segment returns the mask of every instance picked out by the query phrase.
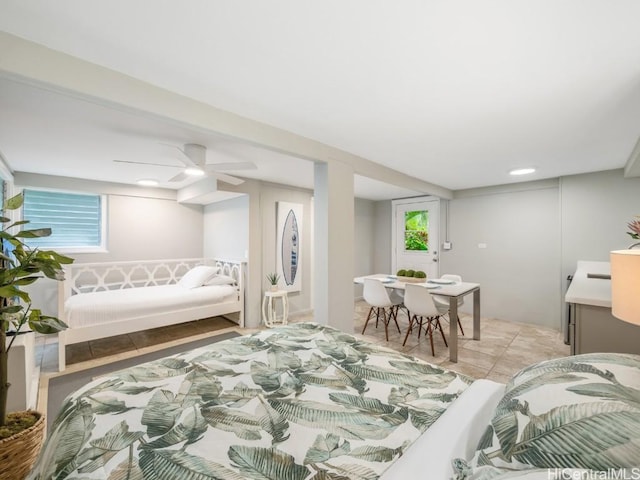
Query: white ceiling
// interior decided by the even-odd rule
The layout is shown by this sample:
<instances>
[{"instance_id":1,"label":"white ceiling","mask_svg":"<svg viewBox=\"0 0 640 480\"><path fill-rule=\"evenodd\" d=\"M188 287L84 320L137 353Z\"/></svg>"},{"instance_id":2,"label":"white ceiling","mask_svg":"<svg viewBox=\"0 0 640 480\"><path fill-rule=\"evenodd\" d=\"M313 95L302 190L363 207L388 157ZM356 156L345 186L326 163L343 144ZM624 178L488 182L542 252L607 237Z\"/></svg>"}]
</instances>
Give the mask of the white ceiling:
<instances>
[{"instance_id":1,"label":"white ceiling","mask_svg":"<svg viewBox=\"0 0 640 480\"><path fill-rule=\"evenodd\" d=\"M365 0L309 2L289 1L153 0L89 2L81 0L0 0L0 30L112 69L203 102L325 143L452 190L513 182L506 172L515 167L534 166L539 170L527 180L624 167L640 132L640 3L636 0L545 0L499 1ZM312 186L312 163L142 116L4 80L0 84L0 150L15 170L129 182L141 177L158 176L165 169L116 165L112 159L176 162L175 152L159 143L202 143L209 148L208 162L255 160L259 170L231 173L308 187ZM389 198L416 195L413 191L358 177L355 191L364 198Z\"/></svg>"}]
</instances>

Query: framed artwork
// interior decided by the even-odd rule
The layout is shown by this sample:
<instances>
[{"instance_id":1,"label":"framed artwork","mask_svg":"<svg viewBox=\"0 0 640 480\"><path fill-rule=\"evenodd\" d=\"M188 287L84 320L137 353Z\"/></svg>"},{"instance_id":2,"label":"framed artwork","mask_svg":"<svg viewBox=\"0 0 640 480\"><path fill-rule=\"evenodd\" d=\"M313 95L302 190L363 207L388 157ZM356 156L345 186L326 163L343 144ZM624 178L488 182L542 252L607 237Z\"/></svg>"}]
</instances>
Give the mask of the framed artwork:
<instances>
[{"instance_id":1,"label":"framed artwork","mask_svg":"<svg viewBox=\"0 0 640 480\"><path fill-rule=\"evenodd\" d=\"M303 205L298 203L282 202L277 202L276 250L276 265L277 271L281 278L279 284L280 288L290 292L297 292L301 290L302 271L301 254L301 245L303 222Z\"/></svg>"}]
</instances>

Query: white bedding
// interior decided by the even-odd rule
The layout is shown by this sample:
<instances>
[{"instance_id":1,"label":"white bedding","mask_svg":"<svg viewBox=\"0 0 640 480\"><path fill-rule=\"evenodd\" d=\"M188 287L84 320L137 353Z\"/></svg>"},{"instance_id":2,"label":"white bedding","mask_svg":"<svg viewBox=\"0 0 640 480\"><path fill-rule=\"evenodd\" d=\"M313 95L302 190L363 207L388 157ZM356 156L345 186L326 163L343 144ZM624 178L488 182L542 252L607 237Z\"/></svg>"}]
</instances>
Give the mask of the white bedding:
<instances>
[{"instance_id":1,"label":"white bedding","mask_svg":"<svg viewBox=\"0 0 640 480\"><path fill-rule=\"evenodd\" d=\"M480 379L471 384L425 433L381 476L380 480L439 479L450 479L453 474L451 462L453 458L471 458L483 433L490 422L496 406L504 393L505 385L488 380Z\"/></svg>"},{"instance_id":2,"label":"white bedding","mask_svg":"<svg viewBox=\"0 0 640 480\"><path fill-rule=\"evenodd\" d=\"M185 308L203 306L232 300L236 294L236 288L229 285L204 286L190 289L185 288L179 285L162 285L87 293L74 295L67 299L65 303L65 322L72 328L107 323L115 319L120 320L134 319L141 316L147 316L157 313L164 313L168 311L178 311Z\"/></svg>"}]
</instances>

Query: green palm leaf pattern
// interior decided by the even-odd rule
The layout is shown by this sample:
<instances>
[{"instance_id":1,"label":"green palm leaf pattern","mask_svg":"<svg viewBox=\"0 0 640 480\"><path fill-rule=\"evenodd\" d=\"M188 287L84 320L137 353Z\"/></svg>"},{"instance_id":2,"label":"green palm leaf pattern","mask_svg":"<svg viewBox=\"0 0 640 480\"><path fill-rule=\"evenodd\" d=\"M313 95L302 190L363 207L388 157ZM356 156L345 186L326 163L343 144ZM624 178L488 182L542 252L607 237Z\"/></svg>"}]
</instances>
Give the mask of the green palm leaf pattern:
<instances>
[{"instance_id":1,"label":"green palm leaf pattern","mask_svg":"<svg viewBox=\"0 0 640 480\"><path fill-rule=\"evenodd\" d=\"M248 440L258 440L262 438L261 432L262 430L260 419L254 415L246 413L242 410L230 409L220 406L202 407L202 415L206 421L211 427L233 433L240 438Z\"/></svg>"},{"instance_id":2,"label":"green palm leaf pattern","mask_svg":"<svg viewBox=\"0 0 640 480\"><path fill-rule=\"evenodd\" d=\"M198 442L206 431L208 426L207 422L202 415L198 407L194 406L186 410L187 412L170 430L161 436L157 437L153 441L142 444L141 447L146 449L163 448L175 445L184 442L188 445Z\"/></svg>"},{"instance_id":3,"label":"green palm leaf pattern","mask_svg":"<svg viewBox=\"0 0 640 480\"><path fill-rule=\"evenodd\" d=\"M66 399L34 472L34 479L86 478L112 480L272 479L376 480L446 409L468 385L468 378L380 346L369 344L330 327L310 323L289 325L213 344L209 346L124 370L91 383Z\"/></svg>"},{"instance_id":4,"label":"green palm leaf pattern","mask_svg":"<svg viewBox=\"0 0 640 480\"><path fill-rule=\"evenodd\" d=\"M377 473L372 469L366 466L361 465L357 464L343 464L339 465L332 465L331 468L334 472L342 476L342 478L353 480L375 480L379 477Z\"/></svg>"},{"instance_id":5,"label":"green palm leaf pattern","mask_svg":"<svg viewBox=\"0 0 640 480\"><path fill-rule=\"evenodd\" d=\"M281 443L287 440L291 436L286 433L289 428L289 424L285 417L274 409L265 401L263 397L259 397L260 403L256 410L256 415L259 419L260 424L264 430L273 437L272 444Z\"/></svg>"},{"instance_id":6,"label":"green palm leaf pattern","mask_svg":"<svg viewBox=\"0 0 640 480\"><path fill-rule=\"evenodd\" d=\"M456 378L461 378L454 373L452 378L439 379L438 376L415 373L410 373L382 368L380 367L357 364L343 364L344 368L350 372L366 380L371 380L384 383L396 385L404 385L418 388L423 387L442 388L447 386Z\"/></svg>"},{"instance_id":7,"label":"green palm leaf pattern","mask_svg":"<svg viewBox=\"0 0 640 480\"><path fill-rule=\"evenodd\" d=\"M176 418L179 416L183 409L181 404L175 401L175 394L167 390L156 390L153 394L143 412L141 419L141 423L147 427L147 432L150 437L163 435L171 429L175 423Z\"/></svg>"},{"instance_id":8,"label":"green palm leaf pattern","mask_svg":"<svg viewBox=\"0 0 640 480\"><path fill-rule=\"evenodd\" d=\"M141 366L132 367L128 369L117 372L113 375L117 378L127 382L148 382L157 381L172 377L183 375L194 367L190 364L177 358L170 358L153 361Z\"/></svg>"},{"instance_id":9,"label":"green palm leaf pattern","mask_svg":"<svg viewBox=\"0 0 640 480\"><path fill-rule=\"evenodd\" d=\"M324 430L349 439L382 439L389 435L392 429L390 424L384 421L363 413L346 409L335 405L329 405L313 401L289 399L269 400L271 406L291 422L305 426Z\"/></svg>"},{"instance_id":10,"label":"green palm leaf pattern","mask_svg":"<svg viewBox=\"0 0 640 480\"><path fill-rule=\"evenodd\" d=\"M239 468L239 470L249 478L259 480L272 480L276 479L287 480L304 480L309 473L308 469L302 465L296 464L293 457L277 449L273 448L247 447L245 446L232 446L229 450L228 455L233 464Z\"/></svg>"},{"instance_id":11,"label":"green palm leaf pattern","mask_svg":"<svg viewBox=\"0 0 640 480\"><path fill-rule=\"evenodd\" d=\"M371 415L379 415L392 413L396 410L393 406L385 404L376 398L365 397L357 395L334 393L330 393L329 398L334 402L340 404L346 407L352 407L363 412L365 412Z\"/></svg>"},{"instance_id":12,"label":"green palm leaf pattern","mask_svg":"<svg viewBox=\"0 0 640 480\"><path fill-rule=\"evenodd\" d=\"M201 457L191 455L182 451L160 450L144 450L140 452L139 463L145 479L164 480L246 480L246 477L223 465L209 461Z\"/></svg>"},{"instance_id":13,"label":"green palm leaf pattern","mask_svg":"<svg viewBox=\"0 0 640 480\"><path fill-rule=\"evenodd\" d=\"M41 479L64 478L78 467L77 455L90 438L95 425L93 415L88 415L79 402L69 408L78 412L84 412L73 416L72 412L68 412L66 421L59 423L57 428L47 439L47 444L53 445L53 448L45 449L40 457L39 462L43 467L39 473Z\"/></svg>"},{"instance_id":14,"label":"green palm leaf pattern","mask_svg":"<svg viewBox=\"0 0 640 480\"><path fill-rule=\"evenodd\" d=\"M640 389L618 384L589 383L567 388L567 390L581 395L621 401L626 402L636 408L640 409Z\"/></svg>"},{"instance_id":15,"label":"green palm leaf pattern","mask_svg":"<svg viewBox=\"0 0 640 480\"><path fill-rule=\"evenodd\" d=\"M535 456L535 466L550 467L554 466L592 468L599 470L610 468L634 467L638 465L637 449L625 449L615 450L616 446L627 445L631 440L640 438L640 412L622 403L610 402L606 403L589 403L574 405L566 405L553 409L540 417L532 418L525 428L512 454L520 461L531 464L530 456Z\"/></svg>"},{"instance_id":16,"label":"green palm leaf pattern","mask_svg":"<svg viewBox=\"0 0 640 480\"><path fill-rule=\"evenodd\" d=\"M207 369L201 365L196 365L185 377L175 398L175 403L181 404L183 408L205 402L216 400L219 396L223 389L218 377L220 375L219 371L211 371L211 369ZM227 373L225 368L225 372L222 376L237 375L236 372Z\"/></svg>"},{"instance_id":17,"label":"green palm leaf pattern","mask_svg":"<svg viewBox=\"0 0 640 480\"><path fill-rule=\"evenodd\" d=\"M339 457L350 453L351 449L350 443L344 439L341 444L341 439L338 435L331 434L324 435L318 435L315 440L312 446L308 449L305 457L304 464L315 464L325 462L335 457Z\"/></svg>"},{"instance_id":18,"label":"green palm leaf pattern","mask_svg":"<svg viewBox=\"0 0 640 480\"><path fill-rule=\"evenodd\" d=\"M214 402L207 402L221 405L225 405L232 408L240 408L247 404L248 402L262 394L264 390L257 388L251 388L241 381L230 390L223 391Z\"/></svg>"},{"instance_id":19,"label":"green palm leaf pattern","mask_svg":"<svg viewBox=\"0 0 640 480\"><path fill-rule=\"evenodd\" d=\"M131 452L130 456L119 464L111 472L107 480L144 480L144 475L138 464L137 459L133 457L133 452Z\"/></svg>"},{"instance_id":20,"label":"green palm leaf pattern","mask_svg":"<svg viewBox=\"0 0 640 480\"><path fill-rule=\"evenodd\" d=\"M482 436L472 465L486 466L486 472L494 472L489 467L516 469L541 468L575 468L603 470L638 467L640 454L640 355L597 353L546 361L526 368L514 376L495 410L491 425ZM476 478L461 472L459 478Z\"/></svg>"},{"instance_id":21,"label":"green palm leaf pattern","mask_svg":"<svg viewBox=\"0 0 640 480\"><path fill-rule=\"evenodd\" d=\"M391 462L396 457L401 455L403 450L402 448L396 448L392 449L387 447L365 446L354 449L351 451L350 456L359 459L361 459L372 462Z\"/></svg>"},{"instance_id":22,"label":"green palm leaf pattern","mask_svg":"<svg viewBox=\"0 0 640 480\"><path fill-rule=\"evenodd\" d=\"M129 448L135 442L142 438L145 432L129 432L129 426L123 421L116 425L103 436L90 442L91 447L84 450L79 454L77 462L79 466L78 473L90 473L102 467L118 453L122 450Z\"/></svg>"}]
</instances>

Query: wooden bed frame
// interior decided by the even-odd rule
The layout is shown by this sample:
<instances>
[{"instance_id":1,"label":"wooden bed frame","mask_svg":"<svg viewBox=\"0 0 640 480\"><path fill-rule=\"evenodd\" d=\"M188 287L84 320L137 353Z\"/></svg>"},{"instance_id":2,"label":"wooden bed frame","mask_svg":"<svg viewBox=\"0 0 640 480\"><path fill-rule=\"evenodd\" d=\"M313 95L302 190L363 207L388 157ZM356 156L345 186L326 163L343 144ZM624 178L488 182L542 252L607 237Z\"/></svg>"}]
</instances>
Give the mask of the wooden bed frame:
<instances>
[{"instance_id":1,"label":"wooden bed frame","mask_svg":"<svg viewBox=\"0 0 640 480\"><path fill-rule=\"evenodd\" d=\"M237 295L230 301L197 307L176 309L162 313L106 323L65 329L58 334L58 358L59 372L66 368L65 346L76 343L129 333L216 316L237 313L239 326L244 328L244 284L246 272L246 262L215 259L195 258L197 259L185 259L74 264L65 267L65 280L60 284L58 294L58 308L59 318L66 322L65 301L72 295L92 292L149 286L174 284L188 271L195 266L200 265L220 266L222 275L232 276L237 282Z\"/></svg>"}]
</instances>

